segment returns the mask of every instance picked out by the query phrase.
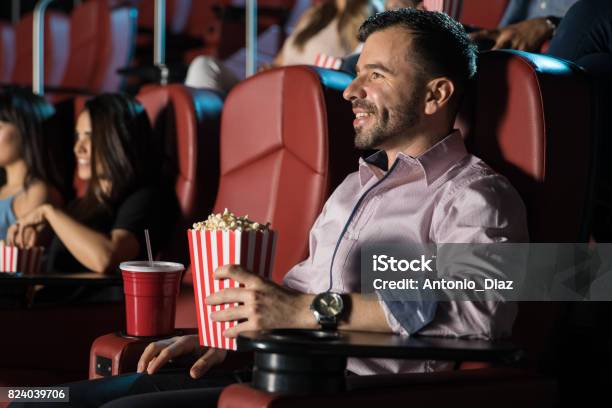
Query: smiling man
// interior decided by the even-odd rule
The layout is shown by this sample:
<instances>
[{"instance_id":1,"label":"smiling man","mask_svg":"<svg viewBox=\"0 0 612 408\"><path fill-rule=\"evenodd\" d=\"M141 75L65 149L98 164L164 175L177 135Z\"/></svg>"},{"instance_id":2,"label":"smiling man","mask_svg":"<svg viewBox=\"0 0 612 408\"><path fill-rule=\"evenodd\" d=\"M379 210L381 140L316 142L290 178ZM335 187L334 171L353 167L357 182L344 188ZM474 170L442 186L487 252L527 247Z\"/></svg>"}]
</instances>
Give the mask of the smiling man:
<instances>
[{"instance_id":1,"label":"smiling man","mask_svg":"<svg viewBox=\"0 0 612 408\"><path fill-rule=\"evenodd\" d=\"M208 297L207 304L238 303L242 306L213 313L216 321L243 320L224 334L232 338L242 331L285 327L304 328L330 327L351 330L489 338L510 334L516 311L513 304L486 302L409 302L387 301L382 292L375 301L360 294L360 249L365 243L390 242L411 244L451 243L528 242L523 202L508 181L466 151L460 132L452 128L463 93L476 71L476 49L460 24L444 14L408 9L383 12L369 19L360 28L360 38L365 44L357 65L357 75L343 94L352 104L354 113L355 145L361 149L378 149L378 153L360 162L359 171L348 176L331 196L310 233L310 257L287 272L283 287L253 275L237 265L217 270L217 278L231 277L244 284L245 288L229 289ZM197 348L197 339L193 337L154 343L143 353L138 370L154 373L175 355ZM347 369L358 374L435 370L445 368L445 363L351 359ZM210 349L192 368L191 377L199 377L213 365L224 359L226 352Z\"/></svg>"},{"instance_id":2,"label":"smiling man","mask_svg":"<svg viewBox=\"0 0 612 408\"><path fill-rule=\"evenodd\" d=\"M348 176L329 198L311 231L309 257L288 271L283 287L254 275L238 266L223 267L216 271L216 278L233 278L244 284L242 288L226 289L207 298L207 304L241 303L238 307L214 312L213 319L219 321L242 320L239 324L223 333L230 338L245 330L279 328L319 328L355 330L480 338L493 338L510 334L516 311L512 304L500 302L404 302L386 299L382 292L373 298L360 294L360 249L365 243L388 242L411 244L522 242L528 241L524 207L518 195L505 178L497 174L479 159L466 152L460 132L453 129L454 119L463 93L476 70L476 49L460 24L444 14L402 9L381 13L367 20L360 29L360 38L365 44L357 65L357 76L343 94L354 110L355 145L360 149L379 149L376 154L360 162L358 171ZM142 392L183 387L201 389L160 394L127 397L116 401L108 406L163 406L166 402L176 406L215 404L222 386L237 379L207 381L203 374L226 358L228 352L216 349L200 350L197 336L182 336L149 344L139 361L138 372L154 374L170 360L184 354L204 352L189 371L196 385L174 380L162 380L163 372L153 375L138 374L105 380ZM348 370L359 375L448 369L444 362L370 359L349 359ZM71 399L80 393L75 385L71 390ZM113 387L104 381L106 391Z\"/></svg>"}]
</instances>

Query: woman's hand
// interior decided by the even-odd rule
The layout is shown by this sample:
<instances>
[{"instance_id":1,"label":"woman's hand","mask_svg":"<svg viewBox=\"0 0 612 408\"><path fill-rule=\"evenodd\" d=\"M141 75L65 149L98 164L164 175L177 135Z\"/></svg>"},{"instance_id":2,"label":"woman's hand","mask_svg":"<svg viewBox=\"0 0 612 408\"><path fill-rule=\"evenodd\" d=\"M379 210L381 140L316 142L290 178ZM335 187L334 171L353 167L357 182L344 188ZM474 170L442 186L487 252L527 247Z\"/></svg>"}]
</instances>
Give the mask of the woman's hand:
<instances>
[{"instance_id":1,"label":"woman's hand","mask_svg":"<svg viewBox=\"0 0 612 408\"><path fill-rule=\"evenodd\" d=\"M187 335L158 341L149 344L143 353L138 363L137 372L146 372L151 375L156 372L172 359L181 356L191 354L197 354L204 351L203 355L193 364L190 370L191 377L195 379L199 378L214 366L224 361L227 354L226 350L209 348L207 349L200 347L198 335Z\"/></svg>"},{"instance_id":2,"label":"woman's hand","mask_svg":"<svg viewBox=\"0 0 612 408\"><path fill-rule=\"evenodd\" d=\"M7 231L7 243L10 245L15 245L21 248L29 248L36 245L39 233L46 222L45 215L49 204L45 204L33 210L23 217L18 220L15 224L11 225Z\"/></svg>"}]
</instances>

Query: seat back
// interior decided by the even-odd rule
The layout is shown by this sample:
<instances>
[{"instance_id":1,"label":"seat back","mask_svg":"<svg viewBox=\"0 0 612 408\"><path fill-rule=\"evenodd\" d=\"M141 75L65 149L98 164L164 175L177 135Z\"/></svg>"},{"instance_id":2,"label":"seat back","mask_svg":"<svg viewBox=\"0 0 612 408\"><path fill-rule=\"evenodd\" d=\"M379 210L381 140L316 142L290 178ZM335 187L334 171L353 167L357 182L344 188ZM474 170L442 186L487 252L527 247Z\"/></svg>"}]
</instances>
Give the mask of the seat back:
<instances>
[{"instance_id":1,"label":"seat back","mask_svg":"<svg viewBox=\"0 0 612 408\"><path fill-rule=\"evenodd\" d=\"M357 169L358 154L353 145L354 136L351 105L342 99L342 92L353 78L344 72L301 66L291 66L263 72L240 83L229 94L224 105L221 124L220 167L219 185L214 207L214 212L221 212L226 208L239 215L248 214L251 219L271 223L274 230L279 233L272 277L279 283L289 269L307 256L309 231L330 193L350 172ZM187 274L177 303L176 328L196 328L197 322L191 276ZM199 219L205 219L208 213L200 213Z\"/></svg>"},{"instance_id":2,"label":"seat back","mask_svg":"<svg viewBox=\"0 0 612 408\"><path fill-rule=\"evenodd\" d=\"M550 57L516 51L504 51L487 52L480 56L478 78L465 100L456 123L463 132L469 149L496 170L507 177L520 194L527 207L528 225L531 242L586 242L588 237L592 191L593 163L593 136L594 130L592 94L588 78L583 71L573 64ZM527 349L529 357L533 358L549 348L565 311L565 305L548 302L521 302L513 331L513 339Z\"/></svg>"},{"instance_id":3,"label":"seat back","mask_svg":"<svg viewBox=\"0 0 612 408\"><path fill-rule=\"evenodd\" d=\"M136 35L136 8L127 6L114 7L110 0L94 0L82 3L73 10L70 19L70 47L69 58L65 74L60 85L65 88L84 90L92 93L115 92L120 90L124 80L117 70L128 66L132 57L135 45ZM63 97L71 97L70 93L63 93Z\"/></svg>"},{"instance_id":4,"label":"seat back","mask_svg":"<svg viewBox=\"0 0 612 408\"><path fill-rule=\"evenodd\" d=\"M10 82L15 64L16 54L16 48L14 27L12 25L5 23L0 23L0 84L5 84Z\"/></svg>"},{"instance_id":5,"label":"seat back","mask_svg":"<svg viewBox=\"0 0 612 408\"><path fill-rule=\"evenodd\" d=\"M168 32L171 34L180 34L185 32L193 4L203 0L168 0L166 6L166 21ZM142 0L138 2L138 27L145 30L153 30L154 24L155 4L155 0Z\"/></svg>"},{"instance_id":6,"label":"seat back","mask_svg":"<svg viewBox=\"0 0 612 408\"><path fill-rule=\"evenodd\" d=\"M98 1L90 1L78 5L73 11L70 17L70 43L69 58L65 74L62 81L61 86L80 89L87 89L92 82L99 51L99 40L101 32L102 18L99 17L103 11L102 3Z\"/></svg>"},{"instance_id":7,"label":"seat back","mask_svg":"<svg viewBox=\"0 0 612 408\"><path fill-rule=\"evenodd\" d=\"M44 71L45 84L51 86L59 86L63 78L67 66L70 40L69 31L70 24L69 17L64 14L52 11L48 11L45 15L45 32L44 55L45 73ZM33 14L31 13L23 17L17 24L15 28L16 43L17 49L15 67L12 78L12 83L18 85L30 85L32 82L32 47Z\"/></svg>"},{"instance_id":8,"label":"seat back","mask_svg":"<svg viewBox=\"0 0 612 408\"><path fill-rule=\"evenodd\" d=\"M352 112L350 104L342 99L342 92L352 78L343 73L300 66L267 71L240 83L228 96L222 118L221 161L220 182L214 210L219 212L226 208L240 215L248 214L252 219L270 223L279 236L273 273L273 279L279 282L291 267L306 257L308 248L308 233L329 194L351 170L356 170L358 156L353 146Z\"/></svg>"},{"instance_id":9,"label":"seat back","mask_svg":"<svg viewBox=\"0 0 612 408\"><path fill-rule=\"evenodd\" d=\"M137 12L135 7L126 6L110 8L110 6L101 8L101 30L99 34L103 40L98 51L98 60L91 85L91 89L95 92L117 92L123 88L125 81L125 77L121 76L117 71L130 65L135 52L137 29Z\"/></svg>"},{"instance_id":10,"label":"seat back","mask_svg":"<svg viewBox=\"0 0 612 408\"><path fill-rule=\"evenodd\" d=\"M211 90L187 88L181 85L151 86L144 89L136 97L145 107L157 137L162 143L164 180L175 193L178 216L167 244L158 254L161 259L177 261L189 265L189 254L186 231L193 222L211 211L217 189L219 167L218 160L220 119L223 100L220 94Z\"/></svg>"},{"instance_id":11,"label":"seat back","mask_svg":"<svg viewBox=\"0 0 612 408\"><path fill-rule=\"evenodd\" d=\"M509 1L510 0L463 0L465 1L449 0L452 2L457 3L461 3L459 16L458 20L464 24L487 29L493 29L497 27L503 16Z\"/></svg>"},{"instance_id":12,"label":"seat back","mask_svg":"<svg viewBox=\"0 0 612 408\"><path fill-rule=\"evenodd\" d=\"M190 14L187 22L186 33L191 36L197 38L203 38L211 27L216 18L216 15L213 9L214 6L223 2L219 0L198 0L193 2Z\"/></svg>"}]
</instances>

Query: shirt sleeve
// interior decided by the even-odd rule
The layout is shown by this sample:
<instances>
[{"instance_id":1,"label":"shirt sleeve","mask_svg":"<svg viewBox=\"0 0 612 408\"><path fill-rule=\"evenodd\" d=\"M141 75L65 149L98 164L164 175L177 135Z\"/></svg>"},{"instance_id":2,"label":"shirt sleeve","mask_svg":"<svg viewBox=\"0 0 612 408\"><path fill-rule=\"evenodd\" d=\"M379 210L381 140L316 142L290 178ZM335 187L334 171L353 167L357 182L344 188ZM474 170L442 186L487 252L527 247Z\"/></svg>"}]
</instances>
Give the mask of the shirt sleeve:
<instances>
[{"instance_id":1,"label":"shirt sleeve","mask_svg":"<svg viewBox=\"0 0 612 408\"><path fill-rule=\"evenodd\" d=\"M525 208L519 195L505 178L499 175L488 175L468 182L447 200L442 202L436 210L432 227L435 235L434 240L437 244L450 243L485 243L508 242L519 243L528 242L528 238ZM514 302L498 301L450 301L439 302L435 317L431 323L422 330L420 334L429 335L492 339L509 335L518 309ZM450 258L453 264L462 266L463 270L470 269L470 264L483 259L468 255L452 254ZM451 277L461 279L457 274ZM496 267L492 263L489 267Z\"/></svg>"},{"instance_id":2,"label":"shirt sleeve","mask_svg":"<svg viewBox=\"0 0 612 408\"><path fill-rule=\"evenodd\" d=\"M385 291L377 291L376 293L387 322L391 330L396 334L405 335L415 334L428 324L434 319L437 308L438 302L434 301L403 301L388 299Z\"/></svg>"}]
</instances>

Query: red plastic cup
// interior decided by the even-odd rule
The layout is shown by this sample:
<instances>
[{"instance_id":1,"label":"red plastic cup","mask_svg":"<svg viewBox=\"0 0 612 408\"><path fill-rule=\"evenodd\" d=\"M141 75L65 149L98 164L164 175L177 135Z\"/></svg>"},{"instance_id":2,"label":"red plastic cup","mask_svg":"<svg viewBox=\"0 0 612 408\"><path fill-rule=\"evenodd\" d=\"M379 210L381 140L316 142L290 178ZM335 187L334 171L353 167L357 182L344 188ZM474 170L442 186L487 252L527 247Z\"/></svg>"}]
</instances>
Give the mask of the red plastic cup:
<instances>
[{"instance_id":1,"label":"red plastic cup","mask_svg":"<svg viewBox=\"0 0 612 408\"><path fill-rule=\"evenodd\" d=\"M120 267L123 276L126 307L127 334L131 336L147 337L154 336L165 336L173 333L175 321L176 302L184 265L177 263L156 261L152 263L144 261L121 262Z\"/></svg>"}]
</instances>

